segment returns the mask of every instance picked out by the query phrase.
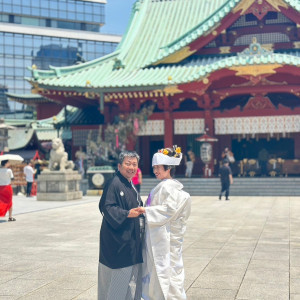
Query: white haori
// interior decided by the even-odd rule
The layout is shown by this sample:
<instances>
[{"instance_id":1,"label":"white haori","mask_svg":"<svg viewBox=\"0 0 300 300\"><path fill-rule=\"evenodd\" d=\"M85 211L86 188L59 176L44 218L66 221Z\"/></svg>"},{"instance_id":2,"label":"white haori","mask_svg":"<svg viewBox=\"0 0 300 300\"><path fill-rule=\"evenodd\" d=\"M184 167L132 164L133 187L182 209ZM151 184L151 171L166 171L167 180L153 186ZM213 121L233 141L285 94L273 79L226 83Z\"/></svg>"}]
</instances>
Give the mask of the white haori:
<instances>
[{"instance_id":1,"label":"white haori","mask_svg":"<svg viewBox=\"0 0 300 300\"><path fill-rule=\"evenodd\" d=\"M159 183L150 193L151 201L150 206L146 207L146 216L145 247L143 253L143 299L148 300L183 300L187 298L184 289L184 272L182 254L182 249L183 237L186 230L186 222L190 214L191 208L191 200L190 195L182 190L183 186L178 180L168 179Z\"/></svg>"}]
</instances>

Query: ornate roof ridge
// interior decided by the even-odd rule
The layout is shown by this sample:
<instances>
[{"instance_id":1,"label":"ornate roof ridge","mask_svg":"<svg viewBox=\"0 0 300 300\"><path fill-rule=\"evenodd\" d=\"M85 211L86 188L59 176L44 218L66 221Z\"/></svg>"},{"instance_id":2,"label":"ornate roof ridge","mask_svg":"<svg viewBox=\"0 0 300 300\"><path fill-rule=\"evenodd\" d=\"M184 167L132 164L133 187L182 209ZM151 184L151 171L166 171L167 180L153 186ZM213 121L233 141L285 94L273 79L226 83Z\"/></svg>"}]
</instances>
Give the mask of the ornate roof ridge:
<instances>
[{"instance_id":1,"label":"ornate roof ridge","mask_svg":"<svg viewBox=\"0 0 300 300\"><path fill-rule=\"evenodd\" d=\"M65 74L69 74L73 72L75 72L101 64L111 60L115 57L119 55L119 50L94 60L79 64L75 65L61 67L49 66L50 70L39 70L33 65L32 67L28 67L28 69L32 71L33 77L35 79L53 77L51 76L59 77ZM32 78L27 78L25 79L29 80Z\"/></svg>"},{"instance_id":2,"label":"ornate roof ridge","mask_svg":"<svg viewBox=\"0 0 300 300\"><path fill-rule=\"evenodd\" d=\"M197 39L202 35L206 33L215 26L214 25L231 12L231 11L237 4L244 0L228 0L211 15L209 16L203 21L178 38L167 45L162 47L160 52L157 58L153 59L149 64L154 64L159 62L161 60L172 54L191 43L193 41Z\"/></svg>"},{"instance_id":3,"label":"ornate roof ridge","mask_svg":"<svg viewBox=\"0 0 300 300\"><path fill-rule=\"evenodd\" d=\"M206 34L211 30L212 30L217 23L234 9L237 5L243 1L249 1L247 0L229 0L218 8L213 14L209 16L203 21L187 32L175 40L165 46L161 47L161 50L157 57L149 62L149 65L158 64L162 60L175 53L181 49L187 46L194 41L200 37L201 35ZM295 9L295 10L300 11L300 0L280 0L285 2Z\"/></svg>"}]
</instances>

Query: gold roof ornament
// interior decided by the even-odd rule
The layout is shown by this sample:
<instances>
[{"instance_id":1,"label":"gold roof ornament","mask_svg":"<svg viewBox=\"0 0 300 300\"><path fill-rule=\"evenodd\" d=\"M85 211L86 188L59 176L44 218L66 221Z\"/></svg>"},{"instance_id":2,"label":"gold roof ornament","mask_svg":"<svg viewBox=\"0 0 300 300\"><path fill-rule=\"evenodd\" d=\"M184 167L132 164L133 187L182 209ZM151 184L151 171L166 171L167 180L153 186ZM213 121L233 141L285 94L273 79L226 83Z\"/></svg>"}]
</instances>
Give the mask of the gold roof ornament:
<instances>
[{"instance_id":1,"label":"gold roof ornament","mask_svg":"<svg viewBox=\"0 0 300 300\"><path fill-rule=\"evenodd\" d=\"M209 82L209 79L208 78L204 78L203 81L203 82L206 86Z\"/></svg>"},{"instance_id":2,"label":"gold roof ornament","mask_svg":"<svg viewBox=\"0 0 300 300\"><path fill-rule=\"evenodd\" d=\"M168 95L172 95L182 93L182 90L179 89L177 85L171 85L173 86L168 86L163 89L163 93L164 92Z\"/></svg>"},{"instance_id":3,"label":"gold roof ornament","mask_svg":"<svg viewBox=\"0 0 300 300\"><path fill-rule=\"evenodd\" d=\"M259 75L266 74L275 74L276 72L275 68L276 69L282 66L283 65L277 64L272 64L267 65L258 65L242 66L238 66L230 67L229 69L237 72L236 75L239 76L244 76L251 75L255 77Z\"/></svg>"}]
</instances>

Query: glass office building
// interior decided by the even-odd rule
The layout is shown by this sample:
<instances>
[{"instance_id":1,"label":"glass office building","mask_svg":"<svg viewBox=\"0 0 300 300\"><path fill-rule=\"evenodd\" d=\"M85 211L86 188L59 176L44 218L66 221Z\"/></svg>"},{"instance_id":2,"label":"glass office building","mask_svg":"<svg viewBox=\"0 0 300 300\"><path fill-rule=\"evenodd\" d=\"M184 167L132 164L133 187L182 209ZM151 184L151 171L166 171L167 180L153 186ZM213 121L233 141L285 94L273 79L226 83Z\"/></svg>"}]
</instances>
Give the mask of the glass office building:
<instances>
[{"instance_id":1,"label":"glass office building","mask_svg":"<svg viewBox=\"0 0 300 300\"><path fill-rule=\"evenodd\" d=\"M19 94L28 94L31 90L31 85L23 77L31 77L31 72L26 68L36 64L38 69L48 69L49 65L56 66L64 66L71 65L79 61L87 61L95 59L114 51L121 39L121 36L101 34L100 29L105 22L105 8L106 0L91 0L87 1L67 0L0 0L0 85L10 93ZM14 102L9 104L11 109L16 110L22 106ZM1 98L0 101L6 101ZM6 107L3 103L2 107Z\"/></svg>"}]
</instances>

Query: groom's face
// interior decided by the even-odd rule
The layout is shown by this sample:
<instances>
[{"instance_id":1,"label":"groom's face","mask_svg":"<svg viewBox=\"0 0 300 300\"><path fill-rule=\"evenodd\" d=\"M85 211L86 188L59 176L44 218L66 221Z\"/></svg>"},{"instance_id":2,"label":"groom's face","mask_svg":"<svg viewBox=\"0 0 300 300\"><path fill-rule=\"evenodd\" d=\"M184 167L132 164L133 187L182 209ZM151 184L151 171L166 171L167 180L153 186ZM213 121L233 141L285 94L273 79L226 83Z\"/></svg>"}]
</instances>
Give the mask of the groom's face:
<instances>
[{"instance_id":1,"label":"groom's face","mask_svg":"<svg viewBox=\"0 0 300 300\"><path fill-rule=\"evenodd\" d=\"M138 165L138 161L136 157L125 157L122 163L123 164L118 164L118 168L121 174L129 181L133 178L137 171Z\"/></svg>"}]
</instances>

